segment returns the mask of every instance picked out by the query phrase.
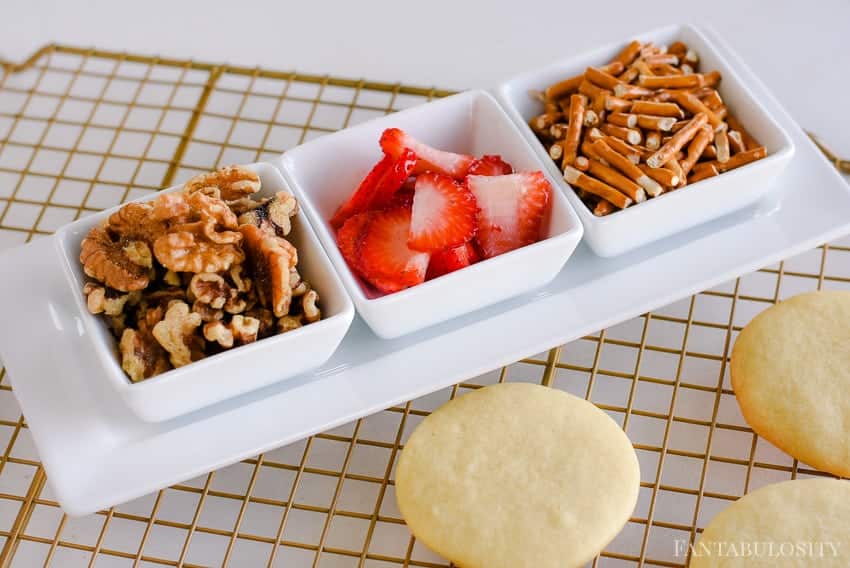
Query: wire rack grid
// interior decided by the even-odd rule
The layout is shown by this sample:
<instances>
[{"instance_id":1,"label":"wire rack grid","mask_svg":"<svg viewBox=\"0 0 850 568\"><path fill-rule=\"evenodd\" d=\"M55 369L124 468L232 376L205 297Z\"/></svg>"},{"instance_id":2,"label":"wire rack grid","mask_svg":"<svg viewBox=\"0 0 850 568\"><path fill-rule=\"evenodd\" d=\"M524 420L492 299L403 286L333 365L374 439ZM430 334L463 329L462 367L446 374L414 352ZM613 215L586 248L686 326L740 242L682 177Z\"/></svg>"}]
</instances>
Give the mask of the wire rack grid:
<instances>
[{"instance_id":1,"label":"wire rack grid","mask_svg":"<svg viewBox=\"0 0 850 568\"><path fill-rule=\"evenodd\" d=\"M844 239L581 339L444 390L82 519L65 517L51 493L23 417L0 366L0 566L130 566L443 567L451 565L412 538L394 504L394 463L410 431L434 408L465 391L499 381L529 381L563 389L588 399L617 419L633 442L641 462L642 480L638 507L622 532L591 565L596 566L685 566L686 549L714 514L750 490L783 479L820 475L754 435L741 417L728 381L727 360L737 333L753 316L778 300L803 291L825 288L850 289L850 239ZM19 65L4 63L0 83L0 249L47 235L64 223L151 192L218 165L266 160L313 137L450 93L442 90L162 58L50 44Z\"/></svg>"}]
</instances>

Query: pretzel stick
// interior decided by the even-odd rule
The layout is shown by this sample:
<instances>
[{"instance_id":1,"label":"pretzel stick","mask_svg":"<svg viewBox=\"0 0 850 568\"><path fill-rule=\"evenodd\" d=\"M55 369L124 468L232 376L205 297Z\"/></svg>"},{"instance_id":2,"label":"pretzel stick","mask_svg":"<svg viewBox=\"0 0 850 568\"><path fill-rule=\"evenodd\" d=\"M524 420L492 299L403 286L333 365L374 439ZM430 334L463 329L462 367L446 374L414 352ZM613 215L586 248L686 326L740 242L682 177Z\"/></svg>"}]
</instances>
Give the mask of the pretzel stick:
<instances>
[{"instance_id":1,"label":"pretzel stick","mask_svg":"<svg viewBox=\"0 0 850 568\"><path fill-rule=\"evenodd\" d=\"M703 86L715 88L720 81L722 77L719 71L714 70L710 72L703 75Z\"/></svg>"},{"instance_id":2,"label":"pretzel stick","mask_svg":"<svg viewBox=\"0 0 850 568\"><path fill-rule=\"evenodd\" d=\"M604 89L613 90L616 85L620 84L620 81L614 76L596 67L588 67L585 72L585 78L594 84Z\"/></svg>"},{"instance_id":3,"label":"pretzel stick","mask_svg":"<svg viewBox=\"0 0 850 568\"><path fill-rule=\"evenodd\" d=\"M595 136L591 136L592 140L602 139L614 151L625 157L634 164L638 164L641 160L642 154L639 149L618 138L607 135L602 135L601 137Z\"/></svg>"},{"instance_id":4,"label":"pretzel stick","mask_svg":"<svg viewBox=\"0 0 850 568\"><path fill-rule=\"evenodd\" d=\"M702 128L694 137L688 146L687 156L680 164L685 176L687 176L696 163L702 155L712 137L712 132L710 128Z\"/></svg>"},{"instance_id":5,"label":"pretzel stick","mask_svg":"<svg viewBox=\"0 0 850 568\"><path fill-rule=\"evenodd\" d=\"M646 194L644 189L632 180L621 174L612 168L596 160L589 160L588 166L588 170L590 174L615 188L629 197L637 204L646 200Z\"/></svg>"},{"instance_id":6,"label":"pretzel stick","mask_svg":"<svg viewBox=\"0 0 850 568\"><path fill-rule=\"evenodd\" d=\"M563 155L563 141L557 141L549 147L548 151L550 158L554 161L559 162Z\"/></svg>"},{"instance_id":7,"label":"pretzel stick","mask_svg":"<svg viewBox=\"0 0 850 568\"><path fill-rule=\"evenodd\" d=\"M646 134L645 143L647 149L654 151L661 147L661 134L657 131L651 131Z\"/></svg>"},{"instance_id":8,"label":"pretzel stick","mask_svg":"<svg viewBox=\"0 0 850 568\"><path fill-rule=\"evenodd\" d=\"M626 70L617 77L619 80L625 83L630 83L636 79L640 73L639 69L634 65L629 66Z\"/></svg>"},{"instance_id":9,"label":"pretzel stick","mask_svg":"<svg viewBox=\"0 0 850 568\"><path fill-rule=\"evenodd\" d=\"M595 216L603 216L607 215L611 213L616 209L611 203L604 199L600 199L596 205L593 211Z\"/></svg>"},{"instance_id":10,"label":"pretzel stick","mask_svg":"<svg viewBox=\"0 0 850 568\"><path fill-rule=\"evenodd\" d=\"M677 121L674 117L663 117L640 114L637 117L637 122L638 126L645 129L663 131L670 131Z\"/></svg>"},{"instance_id":11,"label":"pretzel stick","mask_svg":"<svg viewBox=\"0 0 850 568\"><path fill-rule=\"evenodd\" d=\"M600 118L598 113L593 109L586 109L584 117L584 126L595 126L600 123Z\"/></svg>"},{"instance_id":12,"label":"pretzel stick","mask_svg":"<svg viewBox=\"0 0 850 568\"><path fill-rule=\"evenodd\" d=\"M734 116L730 115L725 119L731 130L735 130L739 132L746 150L760 146L756 140L741 124Z\"/></svg>"},{"instance_id":13,"label":"pretzel stick","mask_svg":"<svg viewBox=\"0 0 850 568\"><path fill-rule=\"evenodd\" d=\"M645 61L641 59L637 59L631 66L638 71L638 75L637 79L641 74L646 75L655 75Z\"/></svg>"},{"instance_id":14,"label":"pretzel stick","mask_svg":"<svg viewBox=\"0 0 850 568\"><path fill-rule=\"evenodd\" d=\"M640 56L643 58L653 55L660 54L664 51L661 46L656 46L653 42L649 42L642 46L640 52Z\"/></svg>"},{"instance_id":15,"label":"pretzel stick","mask_svg":"<svg viewBox=\"0 0 850 568\"><path fill-rule=\"evenodd\" d=\"M687 184L687 179L686 175L682 169L680 162L677 158L673 158L665 164L661 168L668 169L675 174L678 178L678 182L677 186L681 186Z\"/></svg>"},{"instance_id":16,"label":"pretzel stick","mask_svg":"<svg viewBox=\"0 0 850 568\"><path fill-rule=\"evenodd\" d=\"M610 112L626 112L632 107L633 103L630 101L616 97L612 95L606 94L605 101L605 109Z\"/></svg>"},{"instance_id":17,"label":"pretzel stick","mask_svg":"<svg viewBox=\"0 0 850 568\"><path fill-rule=\"evenodd\" d=\"M675 187L679 184L680 179L675 173L668 169L662 168L651 168L645 164L639 164L638 168L654 180L663 186L671 189Z\"/></svg>"},{"instance_id":18,"label":"pretzel stick","mask_svg":"<svg viewBox=\"0 0 850 568\"><path fill-rule=\"evenodd\" d=\"M703 76L699 74L681 75L673 75L651 76L641 74L638 80L638 84L643 87L656 89L657 88L693 88L701 86L703 80Z\"/></svg>"},{"instance_id":19,"label":"pretzel stick","mask_svg":"<svg viewBox=\"0 0 850 568\"><path fill-rule=\"evenodd\" d=\"M563 139L566 133L568 127L567 123L556 123L550 126L549 133L552 139L557 141Z\"/></svg>"},{"instance_id":20,"label":"pretzel stick","mask_svg":"<svg viewBox=\"0 0 850 568\"><path fill-rule=\"evenodd\" d=\"M571 166L567 166L564 170L564 178L570 185L574 185L589 193L599 196L621 209L628 207L632 202L632 200L609 185L587 175Z\"/></svg>"},{"instance_id":21,"label":"pretzel stick","mask_svg":"<svg viewBox=\"0 0 850 568\"><path fill-rule=\"evenodd\" d=\"M574 163L577 153L582 131L586 100L584 96L577 94L573 94L570 98L570 106L568 127L564 141L564 150L561 165L561 169Z\"/></svg>"},{"instance_id":22,"label":"pretzel stick","mask_svg":"<svg viewBox=\"0 0 850 568\"><path fill-rule=\"evenodd\" d=\"M630 112L637 114L643 114L657 116L673 117L680 119L684 117L684 112L676 103L635 100L631 104Z\"/></svg>"},{"instance_id":23,"label":"pretzel stick","mask_svg":"<svg viewBox=\"0 0 850 568\"><path fill-rule=\"evenodd\" d=\"M592 143L585 137L581 145L581 150L582 154L588 158L598 160L602 162L608 164L598 154L592 147Z\"/></svg>"},{"instance_id":24,"label":"pretzel stick","mask_svg":"<svg viewBox=\"0 0 850 568\"><path fill-rule=\"evenodd\" d=\"M534 117L528 122L533 131L544 134L548 134L548 130L554 123L563 118L563 116L559 113L546 113Z\"/></svg>"},{"instance_id":25,"label":"pretzel stick","mask_svg":"<svg viewBox=\"0 0 850 568\"><path fill-rule=\"evenodd\" d=\"M730 157L730 146L728 137L725 129L715 133L714 140L718 162L725 163L729 161Z\"/></svg>"},{"instance_id":26,"label":"pretzel stick","mask_svg":"<svg viewBox=\"0 0 850 568\"><path fill-rule=\"evenodd\" d=\"M721 105L721 106L713 110L716 116L721 120L725 120L728 115L728 109L725 105ZM728 128L728 125L727 125L722 128Z\"/></svg>"},{"instance_id":27,"label":"pretzel stick","mask_svg":"<svg viewBox=\"0 0 850 568\"><path fill-rule=\"evenodd\" d=\"M645 62L649 65L663 64L678 65L679 63L679 59L676 55L668 53L656 53L658 54L648 55L644 57Z\"/></svg>"},{"instance_id":28,"label":"pretzel stick","mask_svg":"<svg viewBox=\"0 0 850 568\"><path fill-rule=\"evenodd\" d=\"M709 143L706 147L702 155L702 159L715 160L717 156L716 148L713 143ZM713 134L711 138L713 140Z\"/></svg>"},{"instance_id":29,"label":"pretzel stick","mask_svg":"<svg viewBox=\"0 0 850 568\"><path fill-rule=\"evenodd\" d=\"M564 98L577 91L585 77L584 73L574 76L549 86L544 92L546 98L554 101ZM614 61L599 68L606 73L617 75L622 72L624 67L621 63Z\"/></svg>"},{"instance_id":30,"label":"pretzel stick","mask_svg":"<svg viewBox=\"0 0 850 568\"><path fill-rule=\"evenodd\" d=\"M765 146L759 146L737 154L724 163L719 162L709 162L716 165L718 171L721 173L731 170L758 160L764 158L767 154Z\"/></svg>"},{"instance_id":31,"label":"pretzel stick","mask_svg":"<svg viewBox=\"0 0 850 568\"><path fill-rule=\"evenodd\" d=\"M574 163L575 168L581 171L587 171L590 164L590 160L584 156L577 156Z\"/></svg>"},{"instance_id":32,"label":"pretzel stick","mask_svg":"<svg viewBox=\"0 0 850 568\"><path fill-rule=\"evenodd\" d=\"M681 59L683 59L688 50L687 45L680 41L676 41L668 46L667 52L677 56Z\"/></svg>"},{"instance_id":33,"label":"pretzel stick","mask_svg":"<svg viewBox=\"0 0 850 568\"><path fill-rule=\"evenodd\" d=\"M647 66L651 72L652 75L684 75L683 71L679 68L668 64L656 64L658 65Z\"/></svg>"},{"instance_id":34,"label":"pretzel stick","mask_svg":"<svg viewBox=\"0 0 850 568\"><path fill-rule=\"evenodd\" d=\"M719 172L714 163L705 163L703 164L699 164L693 169L691 174L688 179L688 183L694 183L707 178L717 176Z\"/></svg>"},{"instance_id":35,"label":"pretzel stick","mask_svg":"<svg viewBox=\"0 0 850 568\"><path fill-rule=\"evenodd\" d=\"M642 45L639 41L633 40L616 55L612 61L621 63L624 67L629 65L637 58L640 53Z\"/></svg>"},{"instance_id":36,"label":"pretzel stick","mask_svg":"<svg viewBox=\"0 0 850 568\"><path fill-rule=\"evenodd\" d=\"M740 132L736 130L730 130L727 135L728 136L730 148L732 153L736 154L745 151L746 149Z\"/></svg>"},{"instance_id":37,"label":"pretzel stick","mask_svg":"<svg viewBox=\"0 0 850 568\"><path fill-rule=\"evenodd\" d=\"M660 184L648 176L626 157L613 150L604 140L597 140L593 145L593 149L612 166L644 188L650 196L654 197L660 194L663 190Z\"/></svg>"},{"instance_id":38,"label":"pretzel stick","mask_svg":"<svg viewBox=\"0 0 850 568\"><path fill-rule=\"evenodd\" d=\"M632 128L638 124L638 115L626 113L612 113L607 116L607 120L609 123L624 127Z\"/></svg>"},{"instance_id":39,"label":"pretzel stick","mask_svg":"<svg viewBox=\"0 0 850 568\"><path fill-rule=\"evenodd\" d=\"M654 92L641 86L624 83L620 83L614 87L614 95L620 98L631 99L649 96Z\"/></svg>"},{"instance_id":40,"label":"pretzel stick","mask_svg":"<svg viewBox=\"0 0 850 568\"><path fill-rule=\"evenodd\" d=\"M712 88L708 93L704 95L700 95L699 93L693 93L698 97L707 105L709 109L715 110L724 104L722 99L719 94L716 90Z\"/></svg>"},{"instance_id":41,"label":"pretzel stick","mask_svg":"<svg viewBox=\"0 0 850 568\"><path fill-rule=\"evenodd\" d=\"M580 94L584 95L589 99L593 99L594 97L606 95L611 92L598 86L585 79L580 85L578 91Z\"/></svg>"},{"instance_id":42,"label":"pretzel stick","mask_svg":"<svg viewBox=\"0 0 850 568\"><path fill-rule=\"evenodd\" d=\"M705 113L699 113L683 128L673 135L672 139L665 144L651 156L647 160L647 164L651 167L658 168L675 156L676 153L696 135L697 131L707 122L708 118Z\"/></svg>"},{"instance_id":43,"label":"pretzel stick","mask_svg":"<svg viewBox=\"0 0 850 568\"><path fill-rule=\"evenodd\" d=\"M605 123L601 125L600 129L606 134L625 141L633 145L640 144L643 138L641 132L638 130L625 127L610 123Z\"/></svg>"},{"instance_id":44,"label":"pretzel stick","mask_svg":"<svg viewBox=\"0 0 850 568\"><path fill-rule=\"evenodd\" d=\"M608 91L603 91L594 96L591 102L591 108L596 114L599 118L600 123L606 111L605 106L605 102L608 95Z\"/></svg>"},{"instance_id":45,"label":"pretzel stick","mask_svg":"<svg viewBox=\"0 0 850 568\"><path fill-rule=\"evenodd\" d=\"M701 113L705 114L708 120L716 130L722 127L723 121L699 99L691 93L685 92L674 94L674 98L680 106L696 115Z\"/></svg>"}]
</instances>

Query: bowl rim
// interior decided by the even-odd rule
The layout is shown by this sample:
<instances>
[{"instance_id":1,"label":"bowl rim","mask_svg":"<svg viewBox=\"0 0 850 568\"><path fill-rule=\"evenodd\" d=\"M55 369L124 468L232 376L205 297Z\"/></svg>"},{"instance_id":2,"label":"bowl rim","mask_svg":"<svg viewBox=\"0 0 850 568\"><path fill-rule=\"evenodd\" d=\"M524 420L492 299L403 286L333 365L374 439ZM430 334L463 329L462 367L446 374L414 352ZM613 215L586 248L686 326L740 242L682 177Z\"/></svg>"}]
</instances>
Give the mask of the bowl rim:
<instances>
[{"instance_id":1,"label":"bowl rim","mask_svg":"<svg viewBox=\"0 0 850 568\"><path fill-rule=\"evenodd\" d=\"M716 57L726 63L730 73L724 73L723 81L731 80L742 88L746 96L766 116L766 125L779 135L781 142L778 149L764 158L716 176L691 184L707 190L720 184L725 184L754 169L771 167L777 162L783 162L795 152L795 146L789 135L776 118L754 94L748 85L742 80L727 56L721 54L715 42L702 32L699 26L686 23L669 25L634 34L629 37L648 39L662 35L681 33L684 29L697 36ZM625 209L621 209L602 217L596 216L578 196L572 186L559 175L551 175L563 191L583 223L587 223L594 231L614 224L627 223L639 215L648 214L662 207L682 207L677 202L695 198L693 191L682 191L690 189L691 185L661 195ZM529 142L534 138L533 150L542 159L545 152L542 145L533 134L514 103L514 99L509 93L516 91L516 83L527 81L553 69L577 60L608 52L622 46L623 41L613 41L601 46L568 56L556 59L540 67L514 75L496 87L501 101L510 115L523 124L521 131ZM546 169L560 170L547 156Z\"/></svg>"},{"instance_id":2,"label":"bowl rim","mask_svg":"<svg viewBox=\"0 0 850 568\"><path fill-rule=\"evenodd\" d=\"M319 238L328 247L334 249L326 252L359 309L377 309L381 307L407 301L433 288L457 285L474 274L498 265L511 262L519 256L557 242L575 239L582 240L584 227L574 208L570 203L536 153L508 115L503 106L491 93L482 89L472 89L369 120L310 141L282 154L278 161L279 166L293 190L304 203ZM354 273L339 251L335 238L328 225L328 220L323 218L314 206L310 191L304 189L290 170L298 160L304 159L324 141L332 137L342 138L352 136L381 124L391 127L394 119L399 115L414 114L431 111L446 106L462 104L477 99L484 100L494 108L521 146L552 186L552 213L557 206L559 214L566 214L570 226L561 232L545 237L534 243L482 261L451 273L396 292L369 297L364 293L365 282Z\"/></svg>"},{"instance_id":3,"label":"bowl rim","mask_svg":"<svg viewBox=\"0 0 850 568\"><path fill-rule=\"evenodd\" d=\"M154 390L181 375L198 372L221 362L223 358L247 357L258 350L276 347L283 342L292 342L304 336L318 334L346 319L349 326L355 313L353 303L310 222L309 217L301 211L300 222L304 223L307 240L312 248L311 257L318 256L325 264L330 277L326 284L341 301L341 307L336 314L283 334L278 334L208 356L179 368L173 368L163 373L135 383L131 381L121 367L116 351L118 342L114 339L112 346L100 340L102 322L99 314L91 314L85 305L82 291L76 288L77 276L74 271L74 263L79 264L79 260L68 245L71 231L82 226L94 226L101 223L110 215L128 203L151 201L161 194L177 192L185 184L179 183L92 214L59 227L54 233L55 243L60 259L66 282L71 290L79 316L110 382L121 391L132 390L138 394L143 390ZM268 175L277 178L276 183L286 192L295 195L289 183L275 166L267 162L255 162L242 165L255 171L261 176ZM79 247L75 239L74 247Z\"/></svg>"}]
</instances>

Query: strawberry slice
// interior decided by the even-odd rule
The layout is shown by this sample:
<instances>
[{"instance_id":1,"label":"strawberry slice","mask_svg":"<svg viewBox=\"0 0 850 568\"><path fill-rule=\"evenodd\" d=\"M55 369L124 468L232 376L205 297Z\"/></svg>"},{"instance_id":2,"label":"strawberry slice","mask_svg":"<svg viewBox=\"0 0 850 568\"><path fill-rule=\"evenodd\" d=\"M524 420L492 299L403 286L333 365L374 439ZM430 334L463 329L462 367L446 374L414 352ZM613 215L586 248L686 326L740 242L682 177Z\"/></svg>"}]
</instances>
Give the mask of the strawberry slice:
<instances>
[{"instance_id":1,"label":"strawberry slice","mask_svg":"<svg viewBox=\"0 0 850 568\"><path fill-rule=\"evenodd\" d=\"M467 185L475 196L480 209L477 238L486 259L539 241L543 219L550 205L551 187L541 171L530 173L521 173L498 176L467 176Z\"/></svg>"},{"instance_id":2,"label":"strawberry slice","mask_svg":"<svg viewBox=\"0 0 850 568\"><path fill-rule=\"evenodd\" d=\"M426 274L426 280L428 280L444 275L473 264L479 260L477 253L471 242L468 242L460 246L432 253Z\"/></svg>"},{"instance_id":3,"label":"strawberry slice","mask_svg":"<svg viewBox=\"0 0 850 568\"><path fill-rule=\"evenodd\" d=\"M384 131L380 140L380 144L385 153L393 156L400 157L406 148L414 151L418 159L413 173L418 174L430 171L444 174L459 179L463 178L474 160L472 156L439 150L420 142L398 128L391 128Z\"/></svg>"},{"instance_id":4,"label":"strawberry slice","mask_svg":"<svg viewBox=\"0 0 850 568\"><path fill-rule=\"evenodd\" d=\"M485 155L480 158L474 160L469 169L466 175L480 175L491 176L513 174L513 167L502 159L500 155Z\"/></svg>"},{"instance_id":5,"label":"strawberry slice","mask_svg":"<svg viewBox=\"0 0 850 568\"><path fill-rule=\"evenodd\" d=\"M383 206L389 203L396 191L403 185L410 175L417 161L415 153L409 149L404 149L395 156L385 155L383 159L377 163L362 181L346 203L341 206L330 220L331 226L338 229L349 217L372 208Z\"/></svg>"},{"instance_id":6,"label":"strawberry slice","mask_svg":"<svg viewBox=\"0 0 850 568\"><path fill-rule=\"evenodd\" d=\"M407 242L411 221L411 209L397 208L373 213L371 218L366 224L359 248L359 264L362 276L380 291L390 293L419 284L424 281L430 254L408 249Z\"/></svg>"},{"instance_id":7,"label":"strawberry slice","mask_svg":"<svg viewBox=\"0 0 850 568\"><path fill-rule=\"evenodd\" d=\"M473 194L465 187L448 176L429 172L419 176L416 182L413 203L410 235L407 244L413 249L426 252L433 252L460 245L468 241L474 236L477 226L477 205Z\"/></svg>"},{"instance_id":8,"label":"strawberry slice","mask_svg":"<svg viewBox=\"0 0 850 568\"><path fill-rule=\"evenodd\" d=\"M372 212L364 212L348 218L340 228L337 233L337 240L339 248L344 258L354 272L360 274L361 270L359 264L359 248L367 225L373 214Z\"/></svg>"}]
</instances>

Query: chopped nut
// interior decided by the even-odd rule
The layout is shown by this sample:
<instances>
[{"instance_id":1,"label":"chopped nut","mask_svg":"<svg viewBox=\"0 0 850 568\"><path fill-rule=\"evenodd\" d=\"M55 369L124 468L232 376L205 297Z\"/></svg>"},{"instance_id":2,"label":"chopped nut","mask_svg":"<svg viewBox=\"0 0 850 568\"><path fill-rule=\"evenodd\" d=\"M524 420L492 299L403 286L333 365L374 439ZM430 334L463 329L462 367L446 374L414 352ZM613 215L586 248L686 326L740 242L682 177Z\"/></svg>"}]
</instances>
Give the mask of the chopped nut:
<instances>
[{"instance_id":1,"label":"chopped nut","mask_svg":"<svg viewBox=\"0 0 850 568\"><path fill-rule=\"evenodd\" d=\"M257 192L261 186L260 178L256 173L244 167L235 165L225 167L213 172L199 175L192 178L184 185L184 192L193 193L211 186L219 188L222 199L230 201L239 199Z\"/></svg>"},{"instance_id":2,"label":"chopped nut","mask_svg":"<svg viewBox=\"0 0 850 568\"><path fill-rule=\"evenodd\" d=\"M317 292L314 290L310 290L303 296L301 301L304 318L309 324L321 320L321 312L317 305L316 305L319 299Z\"/></svg>"},{"instance_id":3,"label":"chopped nut","mask_svg":"<svg viewBox=\"0 0 850 568\"><path fill-rule=\"evenodd\" d=\"M120 339L123 333L126 328L126 313L122 313L117 315L107 317L106 320L107 325L112 333L116 338Z\"/></svg>"},{"instance_id":4,"label":"chopped nut","mask_svg":"<svg viewBox=\"0 0 850 568\"><path fill-rule=\"evenodd\" d=\"M212 308L209 304L197 301L195 301L192 306L192 311L199 314L203 322L210 322L222 320L224 314L223 310Z\"/></svg>"},{"instance_id":5,"label":"chopped nut","mask_svg":"<svg viewBox=\"0 0 850 568\"><path fill-rule=\"evenodd\" d=\"M244 315L258 320L259 322L258 338L262 338L270 336L274 331L274 326L275 322L273 313L269 310L265 308L252 308L244 313Z\"/></svg>"},{"instance_id":6,"label":"chopped nut","mask_svg":"<svg viewBox=\"0 0 850 568\"><path fill-rule=\"evenodd\" d=\"M241 314L248 308L249 302L244 294L240 294L233 290L224 307L224 311L230 314Z\"/></svg>"},{"instance_id":7,"label":"chopped nut","mask_svg":"<svg viewBox=\"0 0 850 568\"><path fill-rule=\"evenodd\" d=\"M260 321L257 319L240 315L235 315L231 321L230 328L235 340L240 344L246 344L256 341L259 331Z\"/></svg>"},{"instance_id":8,"label":"chopped nut","mask_svg":"<svg viewBox=\"0 0 850 568\"><path fill-rule=\"evenodd\" d=\"M191 312L188 305L181 301L174 301L167 309L164 319L155 325L152 332L157 341L169 354L172 365L177 368L192 362L192 346L191 337L201 323L201 318L199 314Z\"/></svg>"},{"instance_id":9,"label":"chopped nut","mask_svg":"<svg viewBox=\"0 0 850 568\"><path fill-rule=\"evenodd\" d=\"M131 241L124 246L123 251L128 259L135 264L142 267L150 269L153 268L153 259L151 251L147 243L143 241Z\"/></svg>"},{"instance_id":10,"label":"chopped nut","mask_svg":"<svg viewBox=\"0 0 850 568\"><path fill-rule=\"evenodd\" d=\"M155 206L149 203L141 203L133 202L125 205L109 217L108 222L109 230L121 239L143 241L150 245L158 238L166 233L168 227L166 222L153 216ZM162 195L154 203L167 196Z\"/></svg>"},{"instance_id":11,"label":"chopped nut","mask_svg":"<svg viewBox=\"0 0 850 568\"><path fill-rule=\"evenodd\" d=\"M167 285L172 286L180 286L182 283L181 278L179 274L171 270L167 270L163 276L163 280Z\"/></svg>"},{"instance_id":12,"label":"chopped nut","mask_svg":"<svg viewBox=\"0 0 850 568\"><path fill-rule=\"evenodd\" d=\"M272 199L270 198L265 198L257 200L250 197L244 197L239 199L226 202L235 215L238 217L263 205Z\"/></svg>"},{"instance_id":13,"label":"chopped nut","mask_svg":"<svg viewBox=\"0 0 850 568\"><path fill-rule=\"evenodd\" d=\"M290 268L295 266L290 249L295 249L284 240L270 235L253 225L241 225L240 230L243 236L243 243L254 278L256 291L261 305L271 308L276 317L280 317L288 313L292 296L292 290L290 286Z\"/></svg>"},{"instance_id":14,"label":"chopped nut","mask_svg":"<svg viewBox=\"0 0 850 568\"><path fill-rule=\"evenodd\" d=\"M285 333L292 330L297 329L303 326L302 321L302 315L290 315L284 316L278 319L277 329L279 333Z\"/></svg>"},{"instance_id":15,"label":"chopped nut","mask_svg":"<svg viewBox=\"0 0 850 568\"><path fill-rule=\"evenodd\" d=\"M244 266L241 264L236 264L230 270L230 276L238 292L249 292L252 288L252 279L245 277L244 270Z\"/></svg>"},{"instance_id":16,"label":"chopped nut","mask_svg":"<svg viewBox=\"0 0 850 568\"><path fill-rule=\"evenodd\" d=\"M216 321L214 322L206 323L203 327L203 332L204 336L208 341L218 343L221 347L230 348L234 345L234 337L232 332L229 327L220 321Z\"/></svg>"},{"instance_id":17,"label":"chopped nut","mask_svg":"<svg viewBox=\"0 0 850 568\"><path fill-rule=\"evenodd\" d=\"M158 261L168 269L178 272L219 272L228 270L233 264L241 263L244 259L242 252L233 244L219 244L207 241L190 232L181 231L169 234L157 239L154 245L154 253Z\"/></svg>"},{"instance_id":18,"label":"chopped nut","mask_svg":"<svg viewBox=\"0 0 850 568\"><path fill-rule=\"evenodd\" d=\"M197 302L208 304L214 309L222 309L231 298L233 290L230 287L220 275L212 273L197 273L192 279L189 286L189 290Z\"/></svg>"},{"instance_id":19,"label":"chopped nut","mask_svg":"<svg viewBox=\"0 0 850 568\"><path fill-rule=\"evenodd\" d=\"M109 316L116 316L122 313L126 304L130 298L130 294L119 294L112 290L107 289L102 286L90 282L85 285L83 292L86 296L87 303L87 307L90 313L95 314L103 313Z\"/></svg>"},{"instance_id":20,"label":"chopped nut","mask_svg":"<svg viewBox=\"0 0 850 568\"><path fill-rule=\"evenodd\" d=\"M151 336L132 329L125 329L122 334L119 346L122 360L122 367L133 383L154 376L170 369L169 361L165 352L162 348Z\"/></svg>"},{"instance_id":21,"label":"chopped nut","mask_svg":"<svg viewBox=\"0 0 850 568\"><path fill-rule=\"evenodd\" d=\"M239 224L249 224L254 225L271 234L281 237L287 236L291 230L291 219L298 213L298 203L294 196L285 192L279 192L271 200L239 216Z\"/></svg>"},{"instance_id":22,"label":"chopped nut","mask_svg":"<svg viewBox=\"0 0 850 568\"><path fill-rule=\"evenodd\" d=\"M131 261L124 250L126 243L121 241L115 241L103 227L94 227L82 241L81 248L80 261L83 265L86 274L112 288L122 291L143 290L150 282L150 270Z\"/></svg>"}]
</instances>

